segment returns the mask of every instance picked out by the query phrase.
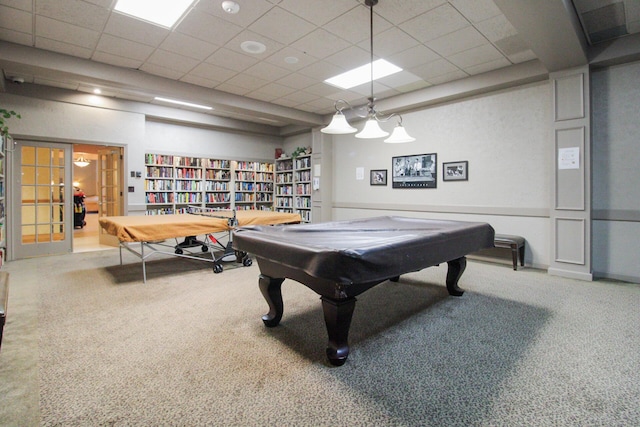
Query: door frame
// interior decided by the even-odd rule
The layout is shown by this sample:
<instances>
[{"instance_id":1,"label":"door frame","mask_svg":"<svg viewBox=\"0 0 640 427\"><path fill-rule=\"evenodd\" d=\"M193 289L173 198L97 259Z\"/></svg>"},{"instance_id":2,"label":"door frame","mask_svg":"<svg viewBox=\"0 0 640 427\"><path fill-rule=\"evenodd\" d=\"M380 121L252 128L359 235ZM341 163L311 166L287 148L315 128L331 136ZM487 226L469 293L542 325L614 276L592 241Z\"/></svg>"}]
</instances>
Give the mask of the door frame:
<instances>
[{"instance_id":1,"label":"door frame","mask_svg":"<svg viewBox=\"0 0 640 427\"><path fill-rule=\"evenodd\" d=\"M72 161L73 150L71 144L51 141L42 141L26 139L17 139L7 154L7 174L9 178L5 198L11 205L8 210L11 214L7 219L7 259L12 260L23 258L63 254L72 252L73 228L73 210ZM22 226L21 201L21 171L18 163L21 158L20 151L23 144L36 147L44 147L62 149L64 154L64 168L63 172L64 180L64 213L63 220L65 244L54 243L63 250L53 252L37 250L28 254L19 254L18 246L22 243L18 240L22 232L17 230ZM46 244L42 243L40 249Z\"/></svg>"}]
</instances>

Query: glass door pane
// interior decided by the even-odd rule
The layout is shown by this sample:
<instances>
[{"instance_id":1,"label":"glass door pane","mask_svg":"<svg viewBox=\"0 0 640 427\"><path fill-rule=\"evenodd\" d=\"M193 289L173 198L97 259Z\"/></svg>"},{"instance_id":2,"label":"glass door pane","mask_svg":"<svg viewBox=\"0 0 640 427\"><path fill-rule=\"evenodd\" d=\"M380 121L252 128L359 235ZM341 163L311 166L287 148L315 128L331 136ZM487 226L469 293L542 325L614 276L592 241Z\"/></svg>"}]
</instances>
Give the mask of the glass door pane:
<instances>
[{"instance_id":1,"label":"glass door pane","mask_svg":"<svg viewBox=\"0 0 640 427\"><path fill-rule=\"evenodd\" d=\"M14 159L14 167L19 170L19 177L13 187L19 197L14 197L16 224L14 231L16 235L15 257L20 258L43 255L64 253L71 251L71 236L66 225L71 218L66 205L71 189L66 185L70 178L70 170L68 166L71 156L71 147L63 144L21 142L18 146L18 154Z\"/></svg>"}]
</instances>

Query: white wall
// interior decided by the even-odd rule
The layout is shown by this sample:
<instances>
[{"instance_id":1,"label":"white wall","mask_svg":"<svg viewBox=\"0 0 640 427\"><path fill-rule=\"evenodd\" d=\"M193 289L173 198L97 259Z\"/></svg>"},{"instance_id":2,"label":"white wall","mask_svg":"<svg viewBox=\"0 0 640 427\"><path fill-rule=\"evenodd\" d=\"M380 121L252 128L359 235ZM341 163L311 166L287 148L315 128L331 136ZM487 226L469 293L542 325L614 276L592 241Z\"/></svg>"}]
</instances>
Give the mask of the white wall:
<instances>
[{"instance_id":1,"label":"white wall","mask_svg":"<svg viewBox=\"0 0 640 427\"><path fill-rule=\"evenodd\" d=\"M234 160L253 160L268 161L274 158L275 148L283 146L283 138L217 130L166 123L147 121L144 114L56 101L45 100L10 94L0 93L0 103L4 108L18 111L23 119L10 119L10 132L17 139L34 139L47 141L122 146L125 150L124 173L125 181L124 186L127 212L144 210L144 154L147 152L220 158ZM143 173L141 178L130 177L130 171ZM127 187L134 187L134 193L127 192Z\"/></svg>"},{"instance_id":2,"label":"white wall","mask_svg":"<svg viewBox=\"0 0 640 427\"><path fill-rule=\"evenodd\" d=\"M458 219L490 222L499 233L523 235L527 241L526 262L535 266L546 267L549 262L549 222L551 158L552 152L549 148L551 115L551 88L548 81L519 87L433 107L403 115L403 125L417 141L405 144L386 144L379 140L360 140L351 135L341 135L334 138L333 152L334 170L334 220L391 213L409 216ZM392 156L437 153L437 189L392 189ZM469 181L442 182L442 162L469 160ZM372 169L387 169L389 182L386 187L370 185L368 172ZM356 167L365 167L365 180L356 180ZM382 126L391 131L392 122Z\"/></svg>"}]
</instances>

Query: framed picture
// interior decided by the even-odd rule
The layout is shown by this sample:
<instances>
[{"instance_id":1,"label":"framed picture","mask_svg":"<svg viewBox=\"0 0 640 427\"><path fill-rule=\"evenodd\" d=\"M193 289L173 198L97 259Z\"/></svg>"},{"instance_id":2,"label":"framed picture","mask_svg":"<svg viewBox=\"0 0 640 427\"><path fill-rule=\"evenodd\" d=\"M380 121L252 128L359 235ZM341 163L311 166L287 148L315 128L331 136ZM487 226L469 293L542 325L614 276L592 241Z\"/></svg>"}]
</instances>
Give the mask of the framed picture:
<instances>
[{"instance_id":1,"label":"framed picture","mask_svg":"<svg viewBox=\"0 0 640 427\"><path fill-rule=\"evenodd\" d=\"M443 181L464 181L468 180L468 161L459 161L457 162L451 162L443 163Z\"/></svg>"},{"instance_id":2,"label":"framed picture","mask_svg":"<svg viewBox=\"0 0 640 427\"><path fill-rule=\"evenodd\" d=\"M370 185L377 185L386 186L387 184L387 170L385 169L383 170L371 170L370 173Z\"/></svg>"},{"instance_id":3,"label":"framed picture","mask_svg":"<svg viewBox=\"0 0 640 427\"><path fill-rule=\"evenodd\" d=\"M437 153L431 154L426 154L402 156L392 157L392 188L437 188Z\"/></svg>"}]
</instances>

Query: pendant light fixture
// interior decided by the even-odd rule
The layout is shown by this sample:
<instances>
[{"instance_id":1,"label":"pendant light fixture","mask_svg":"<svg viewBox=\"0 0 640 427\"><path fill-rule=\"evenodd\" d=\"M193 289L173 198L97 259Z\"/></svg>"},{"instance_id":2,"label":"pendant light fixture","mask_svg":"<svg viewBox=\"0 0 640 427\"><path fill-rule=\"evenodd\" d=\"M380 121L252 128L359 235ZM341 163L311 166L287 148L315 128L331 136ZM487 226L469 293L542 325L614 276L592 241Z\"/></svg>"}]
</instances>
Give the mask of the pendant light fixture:
<instances>
[{"instance_id":1,"label":"pendant light fixture","mask_svg":"<svg viewBox=\"0 0 640 427\"><path fill-rule=\"evenodd\" d=\"M370 8L370 62L369 66L370 72L370 97L368 98L367 111L366 115L360 116L367 118L363 130L355 135L356 138L367 139L383 138L389 136L389 133L380 128L379 122L385 122L394 117L398 117L398 123L394 129L390 137L384 140L384 142L391 143L402 143L415 141L415 139L408 134L402 125L402 117L398 114L394 113L385 117L376 110L373 90L374 72L373 49L373 6L377 4L379 0L365 0L364 4ZM328 126L321 129L321 132L331 134L349 134L357 131L357 129L349 125L342 111L345 107L338 108L339 103L344 103L352 109L351 105L347 101L339 100L334 103L336 113Z\"/></svg>"},{"instance_id":2,"label":"pendant light fixture","mask_svg":"<svg viewBox=\"0 0 640 427\"><path fill-rule=\"evenodd\" d=\"M78 158L73 161L74 164L79 167L83 168L90 165L90 160L87 159L81 154Z\"/></svg>"}]
</instances>

